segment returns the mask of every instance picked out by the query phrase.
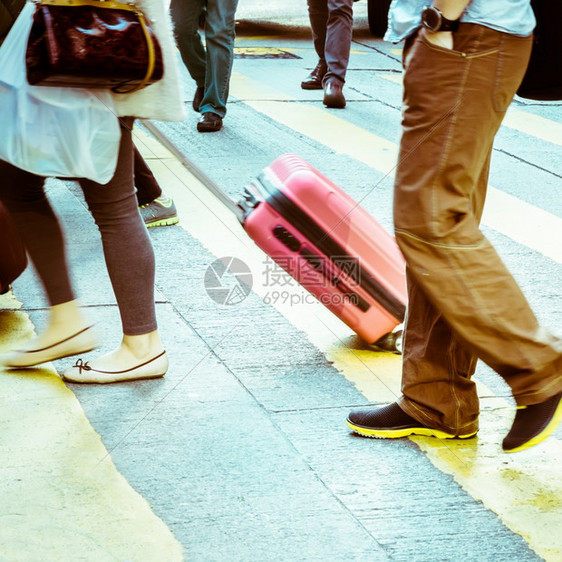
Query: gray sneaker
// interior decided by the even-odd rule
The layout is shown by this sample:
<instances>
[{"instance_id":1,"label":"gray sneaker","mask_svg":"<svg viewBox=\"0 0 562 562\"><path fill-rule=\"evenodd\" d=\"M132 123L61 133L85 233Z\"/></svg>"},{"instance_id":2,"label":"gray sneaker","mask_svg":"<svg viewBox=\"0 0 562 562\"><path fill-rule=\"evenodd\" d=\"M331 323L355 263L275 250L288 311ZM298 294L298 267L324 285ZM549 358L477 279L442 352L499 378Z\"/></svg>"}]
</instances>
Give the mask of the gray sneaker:
<instances>
[{"instance_id":1,"label":"gray sneaker","mask_svg":"<svg viewBox=\"0 0 562 562\"><path fill-rule=\"evenodd\" d=\"M147 228L154 227L172 225L177 224L179 221L177 214L177 210L172 198L168 196L162 195L150 203L142 206L139 208L142 217Z\"/></svg>"}]
</instances>

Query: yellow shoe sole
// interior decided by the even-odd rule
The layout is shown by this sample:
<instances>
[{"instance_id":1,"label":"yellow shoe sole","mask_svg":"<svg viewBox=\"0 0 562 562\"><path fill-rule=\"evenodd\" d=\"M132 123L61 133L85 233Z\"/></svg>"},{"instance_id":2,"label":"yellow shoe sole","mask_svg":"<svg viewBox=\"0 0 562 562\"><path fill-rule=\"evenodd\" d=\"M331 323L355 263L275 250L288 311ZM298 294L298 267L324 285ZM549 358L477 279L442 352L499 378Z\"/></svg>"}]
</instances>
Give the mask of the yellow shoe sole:
<instances>
[{"instance_id":1,"label":"yellow shoe sole","mask_svg":"<svg viewBox=\"0 0 562 562\"><path fill-rule=\"evenodd\" d=\"M170 218L162 219L147 223L145 223L147 228L166 226L174 225L179 223L179 218L177 217L172 217Z\"/></svg>"},{"instance_id":2,"label":"yellow shoe sole","mask_svg":"<svg viewBox=\"0 0 562 562\"><path fill-rule=\"evenodd\" d=\"M512 453L521 451L532 447L540 443L550 436L555 430L562 419L562 401L561 399L551 420L542 432L525 443L515 448L511 449L503 450L507 453Z\"/></svg>"},{"instance_id":3,"label":"yellow shoe sole","mask_svg":"<svg viewBox=\"0 0 562 562\"><path fill-rule=\"evenodd\" d=\"M406 437L412 435L429 436L441 439L467 439L475 436L477 432L461 435L453 435L437 429L422 427L395 429L371 429L356 425L350 421L346 420L349 427L356 433L363 436L372 438L391 439Z\"/></svg>"}]
</instances>

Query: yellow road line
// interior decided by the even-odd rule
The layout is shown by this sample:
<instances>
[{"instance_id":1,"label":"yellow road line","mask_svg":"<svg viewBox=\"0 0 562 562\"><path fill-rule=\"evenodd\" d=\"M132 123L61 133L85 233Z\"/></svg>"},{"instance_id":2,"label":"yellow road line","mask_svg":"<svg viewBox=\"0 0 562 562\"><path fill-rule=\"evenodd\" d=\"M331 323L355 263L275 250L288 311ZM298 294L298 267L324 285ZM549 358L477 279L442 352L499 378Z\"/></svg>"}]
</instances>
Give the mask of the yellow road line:
<instances>
[{"instance_id":1,"label":"yellow road line","mask_svg":"<svg viewBox=\"0 0 562 562\"><path fill-rule=\"evenodd\" d=\"M290 96L237 73L233 77L231 88L232 95L244 101L245 104L298 132L332 149L338 153L345 154L375 169L389 177L393 176L397 160L398 148L396 144L367 131L335 115L333 111L326 110L310 104L291 103L289 112L284 101L291 100ZM488 192L488 198L483 218L483 223L518 242L527 246L562 264L562 246L559 242L562 237L562 219L490 186Z\"/></svg>"},{"instance_id":2,"label":"yellow road line","mask_svg":"<svg viewBox=\"0 0 562 562\"><path fill-rule=\"evenodd\" d=\"M482 407L480 436L475 440L442 442L429 438L413 438L436 467L452 476L469 493L497 514L513 531L522 535L532 549L547 560L559 560L562 555L561 516L562 483L559 468L562 464L562 444L552 437L544 445L513 455L506 455L501 452L499 442L510 424L512 412L509 405L477 381ZM354 382L370 402L391 402L400 392L400 357L373 352L356 345L350 330L320 304L306 301L306 291L298 286L286 287L290 297L289 302L272 303L295 327L303 331L345 377ZM217 206L215 198L206 191L203 186L151 138L138 134L137 144L149 162L157 177L167 188L176 201L181 218L180 225L187 230L217 257L231 255L244 260L258 279L263 273L265 256L244 234L237 222L228 211ZM237 74L232 81L232 94L251 107L326 145L326 129L338 131L329 138L337 139L331 147L386 173L392 173L397 148L391 143L345 122L328 111L292 102L290 112L279 101L292 99L287 95ZM536 227L535 220L550 220L551 215L518 200L508 203L525 210L530 229ZM264 298L270 288L256 282L253 289ZM560 233L560 219L554 218L551 228ZM504 194L497 192L495 205L502 204ZM546 249L544 253L553 253L542 242L529 242ZM232 236L232 231L241 232L241 236Z\"/></svg>"},{"instance_id":3,"label":"yellow road line","mask_svg":"<svg viewBox=\"0 0 562 562\"><path fill-rule=\"evenodd\" d=\"M556 530L561 528L562 510L559 499L562 495L562 480L559 475L562 464L562 444L554 438L549 439L547 445L506 458L499 448L498 441L507 431L511 420L507 403L496 398L482 399L481 434L477 439L465 442L442 442L429 438L414 438L435 466L450 475L474 497L500 516L513 531L524 536L530 547L547 560L559 560L562 556L562 538ZM340 153L344 153L388 175L392 175L398 148L391 143L340 119L331 112L308 105L292 103L290 112L276 101L250 101L260 96L259 83L240 75L231 93L255 109ZM562 238L562 220L491 187L483 222L518 241L540 251L558 262L562 262L562 250L558 241ZM370 401L376 399L370 394L372 387L360 385L364 378L361 367L350 365L337 353L329 357L346 378L353 381ZM510 211L520 218L517 223L507 224L504 218ZM536 229L545 222L547 230L537 237ZM372 363L372 371L378 374L380 359ZM490 395L489 391L479 386L479 396ZM244 99L244 93L249 89L252 93L250 99ZM486 479L494 481L492 486L483 485ZM514 481L523 482L524 486L514 486ZM268 87L268 99L275 98ZM349 354L342 350L344 356L349 359ZM393 392L400 391L393 386ZM502 415L497 415L496 407ZM328 129L332 134L326 135Z\"/></svg>"},{"instance_id":4,"label":"yellow road line","mask_svg":"<svg viewBox=\"0 0 562 562\"><path fill-rule=\"evenodd\" d=\"M76 397L65 385L51 366L16 371L0 371L0 431L2 463L0 485L2 508L0 531L0 559L5 560L39 560L43 561L84 560L107 562L118 560L132 560L143 562L158 560L182 561L183 555L182 546L139 494L135 492L115 467L99 436L90 425ZM34 329L27 314L17 310L22 305L9 293L0 297L0 352L5 352L25 342L32 336Z\"/></svg>"},{"instance_id":5,"label":"yellow road line","mask_svg":"<svg viewBox=\"0 0 562 562\"><path fill-rule=\"evenodd\" d=\"M479 394L482 403L481 432L477 439L466 441L441 441L429 438L413 438L437 468L451 475L469 493L497 514L515 532L523 535L531 548L547 560L558 561L562 553L562 536L556 532L562 513L558 506L562 491L559 468L562 464L562 448L559 441L551 437L545 445L513 455L505 455L500 451L499 441L508 429L512 413L510 407L477 380ZM138 131L135 135L135 143L146 159L158 180L175 200L180 218L180 226L201 242L215 257L233 256L243 260L250 268L254 277L253 290L263 298L270 296L271 288L261 283L266 255L247 238L236 220L187 170L153 139ZM283 288L288 292L289 300L272 303L296 328L303 331L307 337L346 378L354 383L370 402L391 402L400 394L400 357L366 350L356 344L350 330L324 307L315 301L306 298L307 291L296 285Z\"/></svg>"},{"instance_id":6,"label":"yellow road line","mask_svg":"<svg viewBox=\"0 0 562 562\"><path fill-rule=\"evenodd\" d=\"M496 513L509 528L523 537L531 549L546 561L557 562L562 559L562 485L561 473L562 451L562 441L551 438L541 446L514 454L506 454L501 451L499 441L508 431L511 421L510 415L497 415L497 408L505 414L508 404L502 399L497 398L485 402L480 415L480 432L477 439L462 441L449 440L445 442L429 438L411 437L427 455L434 466L453 477L473 498L482 502L487 508Z\"/></svg>"},{"instance_id":7,"label":"yellow road line","mask_svg":"<svg viewBox=\"0 0 562 562\"><path fill-rule=\"evenodd\" d=\"M526 112L510 107L507 112L502 125L522 132L526 134L562 147L562 123L557 122Z\"/></svg>"}]
</instances>

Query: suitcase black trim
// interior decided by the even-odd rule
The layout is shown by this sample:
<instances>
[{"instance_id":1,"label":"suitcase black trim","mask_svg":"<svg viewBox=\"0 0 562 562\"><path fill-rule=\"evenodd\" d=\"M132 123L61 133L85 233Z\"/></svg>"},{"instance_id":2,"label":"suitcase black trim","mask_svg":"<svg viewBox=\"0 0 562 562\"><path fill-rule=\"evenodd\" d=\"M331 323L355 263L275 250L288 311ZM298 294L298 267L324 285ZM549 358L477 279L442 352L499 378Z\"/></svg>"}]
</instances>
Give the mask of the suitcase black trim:
<instances>
[{"instance_id":1,"label":"suitcase black trim","mask_svg":"<svg viewBox=\"0 0 562 562\"><path fill-rule=\"evenodd\" d=\"M338 266L337 262L332 258L345 256L353 258L340 244L330 237L328 233L269 180L263 172L257 179L259 183L257 188L265 194L265 199L272 207L276 211L299 231L333 263ZM404 322L406 306L390 293L371 275L358 263L358 270L352 269L349 273L350 277L372 298L379 303L400 322Z\"/></svg>"}]
</instances>

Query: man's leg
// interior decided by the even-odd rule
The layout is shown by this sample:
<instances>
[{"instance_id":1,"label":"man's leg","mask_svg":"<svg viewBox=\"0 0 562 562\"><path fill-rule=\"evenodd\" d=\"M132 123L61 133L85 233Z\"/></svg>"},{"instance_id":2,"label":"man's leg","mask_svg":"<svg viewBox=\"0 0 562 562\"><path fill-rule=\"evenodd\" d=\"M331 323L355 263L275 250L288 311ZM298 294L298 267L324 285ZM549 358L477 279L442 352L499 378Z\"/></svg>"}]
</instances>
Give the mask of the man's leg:
<instances>
[{"instance_id":1,"label":"man's leg","mask_svg":"<svg viewBox=\"0 0 562 562\"><path fill-rule=\"evenodd\" d=\"M171 0L170 9L174 25L174 31L179 50L183 61L189 73L197 85L197 88L193 104L194 109L198 112L205 84L206 70L206 54L199 31L200 18L204 8L204 0Z\"/></svg>"},{"instance_id":2,"label":"man's leg","mask_svg":"<svg viewBox=\"0 0 562 562\"><path fill-rule=\"evenodd\" d=\"M353 0L328 0L328 8L329 14L327 24L325 51L325 58L327 66L327 71L323 80L324 95L323 102L329 108L344 108L346 104L343 88L349 58L352 35L353 17Z\"/></svg>"},{"instance_id":3,"label":"man's leg","mask_svg":"<svg viewBox=\"0 0 562 562\"><path fill-rule=\"evenodd\" d=\"M473 435L478 429L479 402L475 383L470 379L474 373L477 359L456 335L444 318L428 299L408 271L408 311L403 342L403 365L402 388L403 398L398 401L404 411L427 426L441 429L452 435Z\"/></svg>"},{"instance_id":4,"label":"man's leg","mask_svg":"<svg viewBox=\"0 0 562 562\"><path fill-rule=\"evenodd\" d=\"M161 188L149 167L136 147L134 147L134 175L137 200L141 215L145 224L148 228L152 227L172 225L178 223L177 210L172 198L164 194Z\"/></svg>"},{"instance_id":5,"label":"man's leg","mask_svg":"<svg viewBox=\"0 0 562 562\"><path fill-rule=\"evenodd\" d=\"M402 387L403 398L399 400L401 407L416 418L432 427L445 428L451 435L469 435L475 433L478 428L479 402L475 384L471 379L476 366L477 358L474 354L462 341L440 313L431 303L408 269L407 274L408 296L408 311L406 324L407 342L404 347L403 360ZM485 200L491 155L491 150L482 167L476 190L473 191L470 205L477 223L480 223ZM407 396L414 396L416 400L408 401ZM422 406L417 408L416 403Z\"/></svg>"},{"instance_id":6,"label":"man's leg","mask_svg":"<svg viewBox=\"0 0 562 562\"><path fill-rule=\"evenodd\" d=\"M337 78L343 84L345 81L346 72L349 60L353 26L353 0L328 0L328 6L329 16L327 22L327 29L325 37L325 45L324 49L326 62L328 67L325 80L331 77Z\"/></svg>"},{"instance_id":7,"label":"man's leg","mask_svg":"<svg viewBox=\"0 0 562 562\"><path fill-rule=\"evenodd\" d=\"M318 62L311 72L300 84L303 89L310 90L323 89L322 85L323 79L328 69L326 63L324 50L326 39L326 35L328 16L327 0L307 0L310 24L314 48L318 56Z\"/></svg>"},{"instance_id":8,"label":"man's leg","mask_svg":"<svg viewBox=\"0 0 562 562\"><path fill-rule=\"evenodd\" d=\"M207 71L205 85L205 94L201 102L200 109L202 114L211 112L223 119L225 115L231 74L233 63L233 53L235 34L235 16L238 0L208 0L205 33L207 56Z\"/></svg>"},{"instance_id":9,"label":"man's leg","mask_svg":"<svg viewBox=\"0 0 562 562\"><path fill-rule=\"evenodd\" d=\"M404 396L400 402L401 417L393 410L400 423L410 428L414 425L436 428L453 435L468 435L476 426L477 405L473 387L467 383L471 368L458 368L460 357L470 366L470 354L481 358L499 373L511 387L518 405L532 412L535 407L549 410L547 419L555 419L562 386L562 342L540 327L521 291L495 251L478 228L485 193L487 170L494 136L523 74L532 40L507 35L479 26L464 24L455 35L455 51L433 46L420 34L406 58L403 132L395 190L395 223L397 239L408 263L410 291L418 291L432 308L435 321L423 315L415 301L406 329L403 378ZM445 330L435 311L439 312L449 329ZM536 417L525 420L537 429ZM425 337L415 336L429 327ZM456 405L451 411L449 404L451 398ZM352 420L366 420L349 414ZM536 443L529 437L526 445ZM503 442L506 450L515 450Z\"/></svg>"},{"instance_id":10,"label":"man's leg","mask_svg":"<svg viewBox=\"0 0 562 562\"><path fill-rule=\"evenodd\" d=\"M325 60L325 49L328 18L328 0L307 0L310 24L314 48L320 60Z\"/></svg>"},{"instance_id":11,"label":"man's leg","mask_svg":"<svg viewBox=\"0 0 562 562\"><path fill-rule=\"evenodd\" d=\"M151 170L146 163L144 159L136 147L134 147L134 170L135 186L137 189L137 200L139 206L147 205L162 195L162 191Z\"/></svg>"},{"instance_id":12,"label":"man's leg","mask_svg":"<svg viewBox=\"0 0 562 562\"><path fill-rule=\"evenodd\" d=\"M412 278L462 341L509 383L519 404L536 404L561 390L562 344L540 327L522 292L492 246L479 229L485 186L481 171L487 171L493 139L523 74L532 40L500 33L481 26L466 24L455 35L455 52L432 46L421 36L414 45L405 78L405 101L404 130L395 188L395 223L397 239L406 258ZM442 84L437 92L430 84Z\"/></svg>"}]
</instances>

